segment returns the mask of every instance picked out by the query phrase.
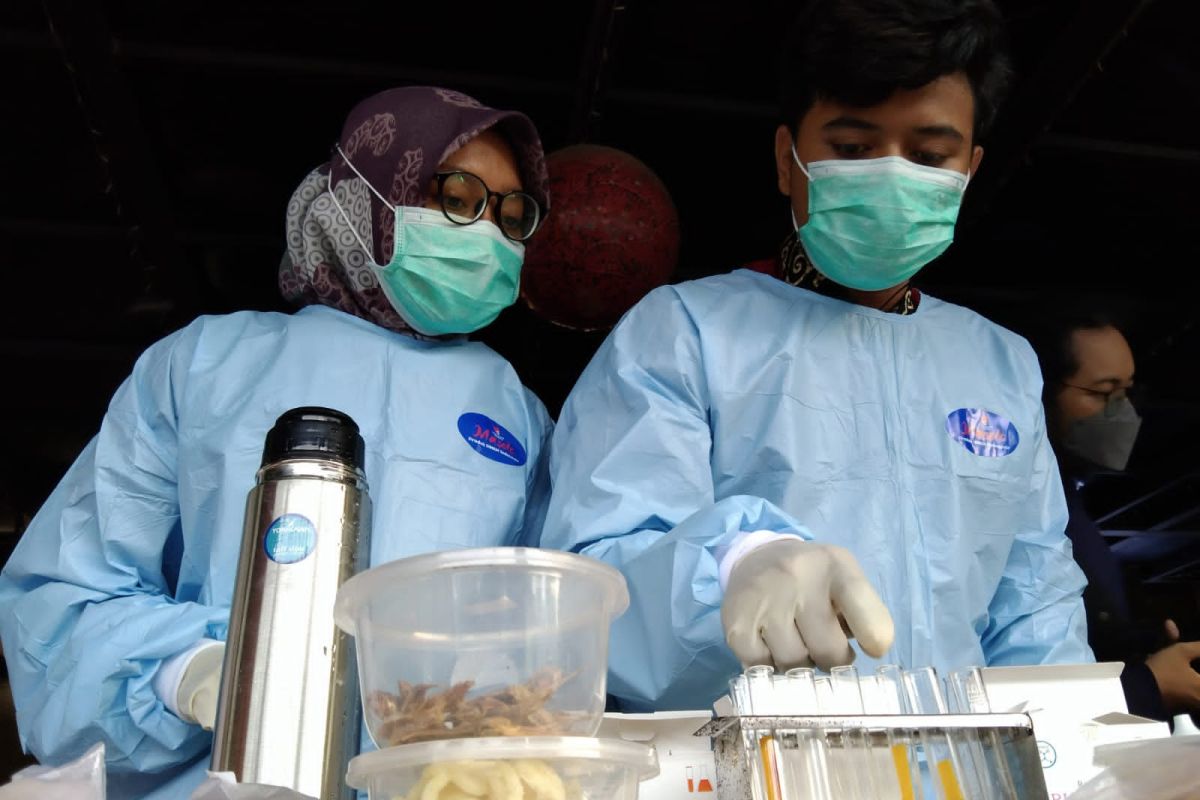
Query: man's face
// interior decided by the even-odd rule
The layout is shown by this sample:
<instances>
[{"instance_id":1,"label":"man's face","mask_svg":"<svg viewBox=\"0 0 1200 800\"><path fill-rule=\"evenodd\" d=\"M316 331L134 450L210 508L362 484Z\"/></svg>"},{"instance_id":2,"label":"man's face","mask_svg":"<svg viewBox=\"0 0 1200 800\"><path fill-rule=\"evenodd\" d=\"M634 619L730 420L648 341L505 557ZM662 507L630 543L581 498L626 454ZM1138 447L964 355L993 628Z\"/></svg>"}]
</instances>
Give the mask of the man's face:
<instances>
[{"instance_id":1,"label":"man's face","mask_svg":"<svg viewBox=\"0 0 1200 800\"><path fill-rule=\"evenodd\" d=\"M974 97L965 74L958 73L941 77L919 89L898 91L883 103L869 108L857 108L826 100L817 100L801 120L795 140L795 147L800 160L806 167L812 161L880 158L888 156L899 156L918 164L974 174L983 155L982 147L973 145ZM779 191L791 199L798 224L804 225L808 217L807 179L794 162L791 150L793 139L788 126L780 126L776 133L775 150Z\"/></svg>"}]
</instances>

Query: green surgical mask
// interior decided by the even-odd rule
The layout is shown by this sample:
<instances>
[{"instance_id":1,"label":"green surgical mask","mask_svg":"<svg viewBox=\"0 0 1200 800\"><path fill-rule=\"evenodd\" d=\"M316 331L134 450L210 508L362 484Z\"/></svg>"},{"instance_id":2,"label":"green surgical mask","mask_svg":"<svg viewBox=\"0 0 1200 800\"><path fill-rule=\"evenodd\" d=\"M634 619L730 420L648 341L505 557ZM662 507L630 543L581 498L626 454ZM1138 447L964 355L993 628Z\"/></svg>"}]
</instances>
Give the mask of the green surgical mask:
<instances>
[{"instance_id":1,"label":"green surgical mask","mask_svg":"<svg viewBox=\"0 0 1200 800\"><path fill-rule=\"evenodd\" d=\"M808 222L797 231L809 258L820 273L842 286L863 291L877 291L902 284L947 249L953 240L956 220L969 177L953 170L922 166L900 157L853 160L828 160L802 165L793 145L793 158L808 179Z\"/></svg>"},{"instance_id":2,"label":"green surgical mask","mask_svg":"<svg viewBox=\"0 0 1200 800\"><path fill-rule=\"evenodd\" d=\"M361 238L331 189L330 196L363 249L385 295L397 313L419 333L430 336L470 333L485 327L517 299L524 254L524 246L506 238L495 224L482 219L466 226L453 223L439 210L403 206L394 208L394 247L391 259L386 265L375 264L371 250ZM359 173L359 176L384 204L391 206Z\"/></svg>"}]
</instances>

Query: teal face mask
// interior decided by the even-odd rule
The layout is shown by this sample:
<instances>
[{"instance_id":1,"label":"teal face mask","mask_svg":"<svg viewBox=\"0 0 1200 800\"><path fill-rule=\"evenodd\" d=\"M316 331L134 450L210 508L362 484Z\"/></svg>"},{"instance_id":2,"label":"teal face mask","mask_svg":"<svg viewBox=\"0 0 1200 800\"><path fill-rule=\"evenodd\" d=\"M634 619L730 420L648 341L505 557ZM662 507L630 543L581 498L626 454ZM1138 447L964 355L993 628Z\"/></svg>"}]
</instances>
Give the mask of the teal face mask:
<instances>
[{"instance_id":1,"label":"teal face mask","mask_svg":"<svg viewBox=\"0 0 1200 800\"><path fill-rule=\"evenodd\" d=\"M807 168L801 163L793 145L792 157L808 179L808 222L797 231L809 258L820 273L842 286L863 291L878 291L902 284L950 246L962 199L969 177L955 171L919 165L900 157L854 160L829 160L810 163Z\"/></svg>"},{"instance_id":2,"label":"teal face mask","mask_svg":"<svg viewBox=\"0 0 1200 800\"><path fill-rule=\"evenodd\" d=\"M466 226L456 224L447 219L441 211L414 207L394 207L394 248L391 260L385 265L375 264L371 250L361 238L331 189L332 199L364 251L385 295L398 314L418 332L430 336L470 333L485 327L517 299L524 252L524 246L506 238L495 224L483 219ZM349 166L386 205L391 205L346 161Z\"/></svg>"}]
</instances>

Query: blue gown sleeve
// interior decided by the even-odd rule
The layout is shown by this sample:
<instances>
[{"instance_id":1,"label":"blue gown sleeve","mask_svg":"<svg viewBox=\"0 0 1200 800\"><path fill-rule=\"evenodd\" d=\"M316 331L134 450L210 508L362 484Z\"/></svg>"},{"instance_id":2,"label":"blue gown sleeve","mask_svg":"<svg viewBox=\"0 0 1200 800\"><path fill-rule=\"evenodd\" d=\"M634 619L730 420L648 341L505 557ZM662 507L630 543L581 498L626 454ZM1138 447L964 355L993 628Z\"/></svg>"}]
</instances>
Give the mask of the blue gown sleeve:
<instances>
[{"instance_id":1,"label":"blue gown sleeve","mask_svg":"<svg viewBox=\"0 0 1200 800\"><path fill-rule=\"evenodd\" d=\"M622 571L629 585L631 607L615 621L610 641L608 692L627 710L703 708L726 690L739 664L726 645L720 615L719 553L741 532L765 529L809 537L798 523L765 499L743 495L716 500L709 458L712 446L703 348L695 325L672 286L654 291L627 315L599 350L565 403L551 446L551 473L553 490L541 545L578 552L607 562Z\"/></svg>"},{"instance_id":2,"label":"blue gown sleeve","mask_svg":"<svg viewBox=\"0 0 1200 800\"><path fill-rule=\"evenodd\" d=\"M541 403L532 393L527 391L529 404L536 414L535 420L540 436L538 450L526 482L526 497L524 518L517 545L536 548L539 544L550 498L549 454L554 425Z\"/></svg>"},{"instance_id":3,"label":"blue gown sleeve","mask_svg":"<svg viewBox=\"0 0 1200 800\"><path fill-rule=\"evenodd\" d=\"M1087 641L1086 618L1082 595L1087 581L1074 559L1070 541L1065 534L1068 516L1067 507L1056 460L1047 439L1044 415L1039 408L1032 443L1035 451L1028 502L1015 515L1018 529L998 587L989 606L989 622L982 637L983 649L988 665L1026 665L1060 663L1089 663L1095 660Z\"/></svg>"},{"instance_id":4,"label":"blue gown sleeve","mask_svg":"<svg viewBox=\"0 0 1200 800\"><path fill-rule=\"evenodd\" d=\"M152 680L161 661L224 629L227 612L172 599L162 570L165 542L180 523L176 467L176 403L184 388L190 337L188 328L149 348L115 394L97 435L86 447L30 524L0 576L0 634L9 669L22 745L44 763L55 764L78 757L97 742L104 742L110 772L158 772L190 760L210 746L211 735L169 713L153 692Z\"/></svg>"}]
</instances>

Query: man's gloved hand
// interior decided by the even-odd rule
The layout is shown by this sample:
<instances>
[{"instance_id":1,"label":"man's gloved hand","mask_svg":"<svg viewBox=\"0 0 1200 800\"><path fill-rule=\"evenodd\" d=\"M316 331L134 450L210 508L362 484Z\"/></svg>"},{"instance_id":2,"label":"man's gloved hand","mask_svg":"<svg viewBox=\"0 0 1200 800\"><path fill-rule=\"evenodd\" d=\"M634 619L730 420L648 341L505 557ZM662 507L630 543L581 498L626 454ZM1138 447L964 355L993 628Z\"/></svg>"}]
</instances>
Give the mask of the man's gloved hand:
<instances>
[{"instance_id":1,"label":"man's gloved hand","mask_svg":"<svg viewBox=\"0 0 1200 800\"><path fill-rule=\"evenodd\" d=\"M857 639L864 652L879 658L892 646L895 625L888 611L850 552L842 547L788 538L756 547L732 566L722 606L722 619L728 645L745 666L773 664L778 671L814 664L825 670L854 661L847 634Z\"/></svg>"},{"instance_id":2,"label":"man's gloved hand","mask_svg":"<svg viewBox=\"0 0 1200 800\"><path fill-rule=\"evenodd\" d=\"M214 729L225 646L224 642L200 650L192 659L181 677L177 694L177 704L181 718L190 723L199 724L205 731Z\"/></svg>"}]
</instances>

